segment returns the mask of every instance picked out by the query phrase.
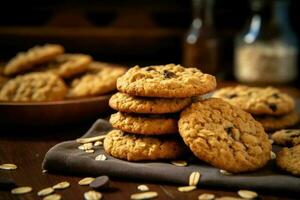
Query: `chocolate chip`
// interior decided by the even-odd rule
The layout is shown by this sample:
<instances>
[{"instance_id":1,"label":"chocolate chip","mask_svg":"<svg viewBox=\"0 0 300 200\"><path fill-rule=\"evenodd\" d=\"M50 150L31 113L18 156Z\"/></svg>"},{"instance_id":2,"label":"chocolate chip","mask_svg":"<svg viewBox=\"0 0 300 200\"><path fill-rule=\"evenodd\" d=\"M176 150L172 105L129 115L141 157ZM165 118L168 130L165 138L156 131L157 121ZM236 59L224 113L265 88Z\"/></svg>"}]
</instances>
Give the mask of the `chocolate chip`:
<instances>
[{"instance_id":1,"label":"chocolate chip","mask_svg":"<svg viewBox=\"0 0 300 200\"><path fill-rule=\"evenodd\" d=\"M95 177L94 181L91 182L89 186L96 190L100 190L107 189L109 185L109 177L107 176L100 176L96 178Z\"/></svg>"},{"instance_id":2,"label":"chocolate chip","mask_svg":"<svg viewBox=\"0 0 300 200\"><path fill-rule=\"evenodd\" d=\"M271 95L273 96L271 97L278 98L279 98L279 95L276 93L275 93Z\"/></svg>"},{"instance_id":3,"label":"chocolate chip","mask_svg":"<svg viewBox=\"0 0 300 200\"><path fill-rule=\"evenodd\" d=\"M0 177L0 191L3 190L10 190L16 187L16 182L15 184L14 180L8 178Z\"/></svg>"},{"instance_id":4,"label":"chocolate chip","mask_svg":"<svg viewBox=\"0 0 300 200\"><path fill-rule=\"evenodd\" d=\"M238 96L237 94L231 94L229 95L228 96L229 100L230 99L234 98Z\"/></svg>"},{"instance_id":5,"label":"chocolate chip","mask_svg":"<svg viewBox=\"0 0 300 200\"><path fill-rule=\"evenodd\" d=\"M230 135L232 134L232 131L233 127L228 127L223 129Z\"/></svg>"},{"instance_id":6,"label":"chocolate chip","mask_svg":"<svg viewBox=\"0 0 300 200\"><path fill-rule=\"evenodd\" d=\"M167 70L164 70L163 73L164 78L171 78L176 77L176 74Z\"/></svg>"},{"instance_id":7,"label":"chocolate chip","mask_svg":"<svg viewBox=\"0 0 300 200\"><path fill-rule=\"evenodd\" d=\"M146 67L145 70L147 71L151 71L156 70L152 67Z\"/></svg>"},{"instance_id":8,"label":"chocolate chip","mask_svg":"<svg viewBox=\"0 0 300 200\"><path fill-rule=\"evenodd\" d=\"M269 103L269 108L274 112L276 112L277 108L277 105L272 103L270 105Z\"/></svg>"}]
</instances>

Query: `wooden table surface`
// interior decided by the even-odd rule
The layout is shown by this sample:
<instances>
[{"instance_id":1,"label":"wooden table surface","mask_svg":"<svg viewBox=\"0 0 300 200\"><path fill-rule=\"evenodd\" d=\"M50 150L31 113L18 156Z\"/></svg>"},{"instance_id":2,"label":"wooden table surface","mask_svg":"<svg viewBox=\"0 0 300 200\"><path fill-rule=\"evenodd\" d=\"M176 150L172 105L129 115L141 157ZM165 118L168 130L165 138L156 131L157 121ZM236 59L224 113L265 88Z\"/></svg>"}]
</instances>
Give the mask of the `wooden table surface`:
<instances>
[{"instance_id":1,"label":"wooden table surface","mask_svg":"<svg viewBox=\"0 0 300 200\"><path fill-rule=\"evenodd\" d=\"M77 138L84 134L92 122L74 127L56 127L55 129L43 128L29 130L22 128L1 128L0 133L0 163L14 163L19 167L13 171L0 170L0 177L9 178L13 179L19 186L30 186L34 189L31 193L20 195L13 195L8 191L0 191L0 200L27 199L43 199L37 196L37 192L41 189L51 186L62 181L67 181L71 183L71 187L57 192L62 195L63 199L69 200L83 199L83 193L89 190L89 186L79 186L77 182L84 176L61 175L45 173L42 173L41 165L45 154L51 147L60 142ZM140 184L147 184L151 191L156 191L160 195L155 199L198 199L198 195L205 192L212 193L219 197L222 196L238 196L236 190L226 191L216 188L211 189L203 188L199 188L195 191L184 193L179 192L176 185L158 184L138 182L131 180L125 180L112 178L110 182L110 190L101 192L105 200L129 199L132 193L138 192L137 187ZM300 199L290 194L271 194L259 192L261 198L271 200L279 199ZM300 92L295 90L291 90L294 95L299 96Z\"/></svg>"}]
</instances>

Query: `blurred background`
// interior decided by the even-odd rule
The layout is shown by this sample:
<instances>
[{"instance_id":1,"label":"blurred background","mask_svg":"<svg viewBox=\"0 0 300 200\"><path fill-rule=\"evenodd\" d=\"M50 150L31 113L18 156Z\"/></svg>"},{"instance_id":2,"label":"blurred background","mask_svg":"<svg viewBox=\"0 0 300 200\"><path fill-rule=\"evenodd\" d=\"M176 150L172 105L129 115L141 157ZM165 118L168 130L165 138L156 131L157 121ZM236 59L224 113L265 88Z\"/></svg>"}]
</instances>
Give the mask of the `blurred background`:
<instances>
[{"instance_id":1,"label":"blurred background","mask_svg":"<svg viewBox=\"0 0 300 200\"><path fill-rule=\"evenodd\" d=\"M63 0L19 1L11 0L0 3L0 61L6 61L20 51L25 50L37 44L52 43L63 44L68 52L77 52L91 54L97 60L128 65L132 66L138 64L142 66L155 64L180 63L186 66L197 67L206 72L214 74L221 80L238 81L247 83L276 84L293 85L299 87L299 51L298 38L300 38L300 3L296 0L192 0L125 0Z\"/></svg>"}]
</instances>

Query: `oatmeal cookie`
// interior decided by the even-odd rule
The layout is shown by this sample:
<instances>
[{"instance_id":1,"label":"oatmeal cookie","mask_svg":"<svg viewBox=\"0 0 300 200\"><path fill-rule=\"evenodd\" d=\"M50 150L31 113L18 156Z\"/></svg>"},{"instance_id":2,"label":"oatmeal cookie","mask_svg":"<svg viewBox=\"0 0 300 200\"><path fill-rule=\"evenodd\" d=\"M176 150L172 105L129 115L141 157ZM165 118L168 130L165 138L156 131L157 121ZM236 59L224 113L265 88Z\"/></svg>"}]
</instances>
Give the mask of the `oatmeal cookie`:
<instances>
[{"instance_id":1,"label":"oatmeal cookie","mask_svg":"<svg viewBox=\"0 0 300 200\"><path fill-rule=\"evenodd\" d=\"M48 101L61 100L65 97L67 90L65 83L57 76L51 73L34 72L36 73L29 73L25 75L21 75L9 80L2 88L0 92L0 101Z\"/></svg>"},{"instance_id":2,"label":"oatmeal cookie","mask_svg":"<svg viewBox=\"0 0 300 200\"><path fill-rule=\"evenodd\" d=\"M153 98L145 97L137 97L131 96L127 94L118 92L111 97L109 101L109 105L114 109L123 112L131 113L154 114L173 113L178 112L180 111L191 103L191 98L174 98L170 99L164 98L157 98L151 97Z\"/></svg>"},{"instance_id":3,"label":"oatmeal cookie","mask_svg":"<svg viewBox=\"0 0 300 200\"><path fill-rule=\"evenodd\" d=\"M160 115L145 115L129 114L118 112L119 113L112 114L110 118L110 122L114 128L119 129L126 132L138 134L150 135L154 135L171 134L178 133L177 123L177 119L171 117Z\"/></svg>"},{"instance_id":4,"label":"oatmeal cookie","mask_svg":"<svg viewBox=\"0 0 300 200\"><path fill-rule=\"evenodd\" d=\"M179 132L184 141L194 154L200 159L207 162L216 167L234 173L253 171L264 166L270 158L271 145L265 132L261 124L254 120L250 114L220 99L212 98L194 103L186 109L182 111L178 125L179 125Z\"/></svg>"},{"instance_id":5,"label":"oatmeal cookie","mask_svg":"<svg viewBox=\"0 0 300 200\"><path fill-rule=\"evenodd\" d=\"M291 146L300 145L300 129L282 129L284 130L275 131L277 132L273 133L271 137L274 141L274 143L285 146Z\"/></svg>"},{"instance_id":6,"label":"oatmeal cookie","mask_svg":"<svg viewBox=\"0 0 300 200\"><path fill-rule=\"evenodd\" d=\"M140 68L138 65L128 70L126 74L119 78L117 82L117 86L118 90L124 93L135 96L157 97L170 98L179 98L190 97L199 95L207 93L215 89L216 85L216 80L214 76L207 74L202 73L201 71L195 68L186 68L179 65L171 64L167 64L169 65L151 66Z\"/></svg>"},{"instance_id":7,"label":"oatmeal cookie","mask_svg":"<svg viewBox=\"0 0 300 200\"><path fill-rule=\"evenodd\" d=\"M107 93L108 93L116 89L116 84L117 78L124 74L126 72L126 68L120 67L121 66L106 63L98 62L93 62L93 63L89 65L88 72L81 77L72 81L70 90L68 96L70 98L88 97L93 96L101 95Z\"/></svg>"},{"instance_id":8,"label":"oatmeal cookie","mask_svg":"<svg viewBox=\"0 0 300 200\"><path fill-rule=\"evenodd\" d=\"M294 99L288 95L272 87L261 88L257 87L239 86L231 87L223 88L213 93L213 97L220 98L251 113L255 115L283 115L289 113L294 110L295 106Z\"/></svg>"},{"instance_id":9,"label":"oatmeal cookie","mask_svg":"<svg viewBox=\"0 0 300 200\"><path fill-rule=\"evenodd\" d=\"M65 54L57 56L53 61L52 61L48 63L41 67L40 71L52 72L63 78L69 78L87 71L88 69L89 63L90 65L92 61L92 57L88 55L82 54Z\"/></svg>"},{"instance_id":10,"label":"oatmeal cookie","mask_svg":"<svg viewBox=\"0 0 300 200\"><path fill-rule=\"evenodd\" d=\"M114 157L125 160L132 161L152 160L171 159L176 159L183 155L185 150L184 145L180 143L180 140L159 137L138 135L131 134L125 133L120 130L113 130L107 134L104 140L104 144L103 145L106 152Z\"/></svg>"},{"instance_id":11,"label":"oatmeal cookie","mask_svg":"<svg viewBox=\"0 0 300 200\"><path fill-rule=\"evenodd\" d=\"M300 145L296 145L296 146L289 148L284 148L277 154L276 163L280 168L294 175L299 176L300 176Z\"/></svg>"},{"instance_id":12,"label":"oatmeal cookie","mask_svg":"<svg viewBox=\"0 0 300 200\"><path fill-rule=\"evenodd\" d=\"M270 116L266 115L262 116L254 116L255 119L261 123L266 131L272 131L281 129L291 127L297 124L299 120L299 114L295 111L284 115L276 116Z\"/></svg>"},{"instance_id":13,"label":"oatmeal cookie","mask_svg":"<svg viewBox=\"0 0 300 200\"><path fill-rule=\"evenodd\" d=\"M14 75L23 72L27 71L40 64L42 64L52 60L59 55L63 54L64 53L64 49L61 45L53 44L45 44L47 45L40 46L36 46L32 48L31 48L26 52L22 52L18 53L15 57L10 60L5 67L4 72L5 75Z\"/></svg>"},{"instance_id":14,"label":"oatmeal cookie","mask_svg":"<svg viewBox=\"0 0 300 200\"><path fill-rule=\"evenodd\" d=\"M0 91L1 89L4 85L9 79L6 77L0 75Z\"/></svg>"}]
</instances>

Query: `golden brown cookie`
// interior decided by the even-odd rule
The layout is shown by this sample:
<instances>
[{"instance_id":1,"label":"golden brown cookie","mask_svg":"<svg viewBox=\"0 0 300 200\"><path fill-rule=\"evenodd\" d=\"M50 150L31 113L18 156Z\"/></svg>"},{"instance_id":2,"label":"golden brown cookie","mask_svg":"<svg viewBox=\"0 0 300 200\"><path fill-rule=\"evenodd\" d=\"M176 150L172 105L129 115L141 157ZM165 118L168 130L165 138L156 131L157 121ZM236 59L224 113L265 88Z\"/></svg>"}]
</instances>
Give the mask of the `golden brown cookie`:
<instances>
[{"instance_id":1,"label":"golden brown cookie","mask_svg":"<svg viewBox=\"0 0 300 200\"><path fill-rule=\"evenodd\" d=\"M41 67L40 71L52 72L63 78L69 78L87 71L88 70L88 66L92 63L92 57L88 55L82 54L64 54L56 57L55 59Z\"/></svg>"},{"instance_id":2,"label":"golden brown cookie","mask_svg":"<svg viewBox=\"0 0 300 200\"><path fill-rule=\"evenodd\" d=\"M261 123L266 131L272 131L281 129L291 127L297 124L299 120L299 114L295 111L292 112L284 115L276 116L265 115L261 116L254 116L255 119Z\"/></svg>"},{"instance_id":3,"label":"golden brown cookie","mask_svg":"<svg viewBox=\"0 0 300 200\"><path fill-rule=\"evenodd\" d=\"M284 130L275 131L277 132L273 133L271 137L274 141L274 143L285 146L295 146L299 144L300 144L300 129L282 129Z\"/></svg>"},{"instance_id":4,"label":"golden brown cookie","mask_svg":"<svg viewBox=\"0 0 300 200\"><path fill-rule=\"evenodd\" d=\"M89 65L88 72L81 77L72 81L71 86L71 88L68 95L69 98L73 98L86 97L95 96L105 94L115 90L116 88L116 82L118 77L125 73L126 69L117 65L99 62L93 62L93 63Z\"/></svg>"},{"instance_id":5,"label":"golden brown cookie","mask_svg":"<svg viewBox=\"0 0 300 200\"><path fill-rule=\"evenodd\" d=\"M103 145L106 152L112 156L121 159L131 161L153 160L170 159L176 159L183 155L185 151L184 145L180 141L179 139L149 136L137 135L125 133L120 130L113 130L107 134L104 140L104 144Z\"/></svg>"},{"instance_id":6,"label":"golden brown cookie","mask_svg":"<svg viewBox=\"0 0 300 200\"><path fill-rule=\"evenodd\" d=\"M250 114L220 99L212 98L194 103L183 111L182 111L178 125L179 127L179 132L184 141L194 154L200 159L207 162L216 167L234 173L236 173L256 170L264 166L270 158L271 145L265 132L261 124L254 120Z\"/></svg>"},{"instance_id":7,"label":"golden brown cookie","mask_svg":"<svg viewBox=\"0 0 300 200\"><path fill-rule=\"evenodd\" d=\"M289 113L293 111L295 107L295 103L293 98L286 94L272 87L261 88L257 87L239 86L231 87L223 88L214 92L213 97L220 98L232 104L241 108L246 111L250 112L251 114L258 115L283 115Z\"/></svg>"},{"instance_id":8,"label":"golden brown cookie","mask_svg":"<svg viewBox=\"0 0 300 200\"><path fill-rule=\"evenodd\" d=\"M36 46L32 48L31 48L26 52L22 52L18 53L15 57L10 60L5 67L4 72L5 75L14 75L23 72L27 71L40 64L46 63L47 62L64 53L64 49L61 45L53 44L46 44L42 46Z\"/></svg>"},{"instance_id":9,"label":"golden brown cookie","mask_svg":"<svg viewBox=\"0 0 300 200\"><path fill-rule=\"evenodd\" d=\"M296 146L289 148L284 148L277 154L276 163L280 168L294 175L299 176L300 176L300 145L296 145Z\"/></svg>"},{"instance_id":10,"label":"golden brown cookie","mask_svg":"<svg viewBox=\"0 0 300 200\"><path fill-rule=\"evenodd\" d=\"M109 101L109 105L114 109L123 112L130 113L153 114L173 113L178 112L180 111L191 103L191 98L174 98L170 99L164 98L157 98L137 97L131 96L127 94L118 92L111 97Z\"/></svg>"},{"instance_id":11,"label":"golden brown cookie","mask_svg":"<svg viewBox=\"0 0 300 200\"><path fill-rule=\"evenodd\" d=\"M6 77L0 75L0 91L1 89L4 85L9 79Z\"/></svg>"},{"instance_id":12,"label":"golden brown cookie","mask_svg":"<svg viewBox=\"0 0 300 200\"><path fill-rule=\"evenodd\" d=\"M123 76L118 79L117 83L117 87L119 91L135 96L157 97L168 98L182 98L195 96L207 93L215 89L216 85L216 80L214 76L207 74L202 73L201 71L195 68L185 68L179 65L171 64L155 66L150 66L142 68L136 66L128 70Z\"/></svg>"},{"instance_id":13,"label":"golden brown cookie","mask_svg":"<svg viewBox=\"0 0 300 200\"><path fill-rule=\"evenodd\" d=\"M149 135L154 135L173 134L178 132L177 123L177 119L173 118L175 117L171 117L160 115L147 115L129 114L118 112L119 113L112 114L110 118L110 122L114 128L122 130L122 131L131 133Z\"/></svg>"},{"instance_id":14,"label":"golden brown cookie","mask_svg":"<svg viewBox=\"0 0 300 200\"><path fill-rule=\"evenodd\" d=\"M4 85L0 91L0 101L50 101L61 100L65 97L67 90L64 82L56 75L49 73L35 72L37 73L29 73L25 75L19 76L13 79L11 79Z\"/></svg>"}]
</instances>

